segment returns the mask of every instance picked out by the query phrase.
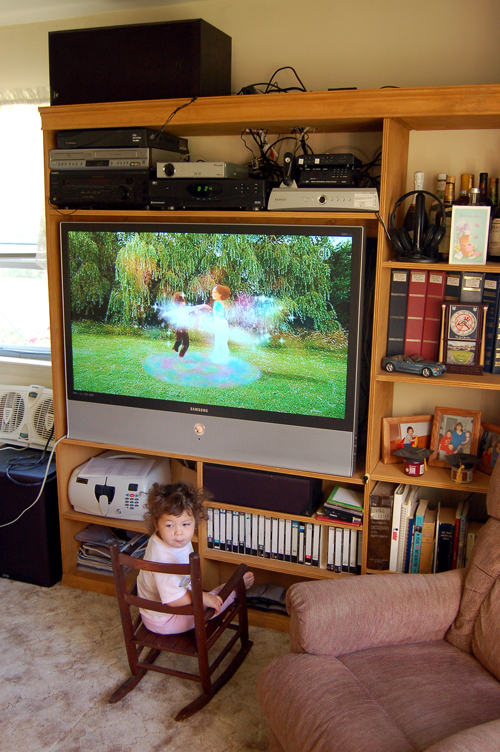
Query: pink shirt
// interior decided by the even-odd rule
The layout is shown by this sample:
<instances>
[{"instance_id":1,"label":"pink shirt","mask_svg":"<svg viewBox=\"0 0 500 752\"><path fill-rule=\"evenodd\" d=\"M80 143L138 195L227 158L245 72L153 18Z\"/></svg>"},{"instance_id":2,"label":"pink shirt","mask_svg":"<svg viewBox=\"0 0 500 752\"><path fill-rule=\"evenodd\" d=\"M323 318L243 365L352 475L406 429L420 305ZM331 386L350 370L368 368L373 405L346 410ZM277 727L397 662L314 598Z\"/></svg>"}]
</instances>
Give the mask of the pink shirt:
<instances>
[{"instance_id":1,"label":"pink shirt","mask_svg":"<svg viewBox=\"0 0 500 752\"><path fill-rule=\"evenodd\" d=\"M166 604L177 600L183 596L190 587L189 576L185 576L155 573L141 570L138 577L137 586L139 597L160 602ZM149 540L144 557L145 560L161 563L182 564L189 564L189 556L193 549L191 542L179 549L169 546L155 533ZM163 627L171 620L173 615L156 612L144 609L140 609L145 625L148 626L147 621L158 627Z\"/></svg>"}]
</instances>

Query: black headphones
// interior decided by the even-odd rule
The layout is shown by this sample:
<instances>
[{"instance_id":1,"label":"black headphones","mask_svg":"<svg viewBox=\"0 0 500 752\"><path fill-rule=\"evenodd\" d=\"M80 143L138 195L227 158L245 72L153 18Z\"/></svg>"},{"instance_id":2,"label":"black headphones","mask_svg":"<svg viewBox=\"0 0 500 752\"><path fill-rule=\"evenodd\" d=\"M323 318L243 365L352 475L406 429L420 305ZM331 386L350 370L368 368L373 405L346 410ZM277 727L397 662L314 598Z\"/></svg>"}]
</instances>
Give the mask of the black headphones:
<instances>
[{"instance_id":1,"label":"black headphones","mask_svg":"<svg viewBox=\"0 0 500 752\"><path fill-rule=\"evenodd\" d=\"M443 202L435 195L429 192L421 190L407 192L397 200L390 217L390 225L389 234L392 245L399 257L409 257L409 260L436 261L438 247L446 232L445 219L445 212ZM395 224L395 216L398 208L408 197L416 195L415 206L414 235L413 240L404 226L397 230ZM431 224L424 233L425 209L425 196L430 196L438 202L439 210L435 225Z\"/></svg>"}]
</instances>

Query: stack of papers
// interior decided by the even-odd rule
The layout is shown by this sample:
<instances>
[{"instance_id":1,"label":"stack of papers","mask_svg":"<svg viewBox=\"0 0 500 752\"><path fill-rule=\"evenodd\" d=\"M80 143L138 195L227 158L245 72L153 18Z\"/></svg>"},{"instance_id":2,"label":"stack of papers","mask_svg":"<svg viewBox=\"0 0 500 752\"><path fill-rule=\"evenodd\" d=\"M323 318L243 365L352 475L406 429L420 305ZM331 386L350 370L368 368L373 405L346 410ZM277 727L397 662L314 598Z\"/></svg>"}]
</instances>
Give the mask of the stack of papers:
<instances>
[{"instance_id":1,"label":"stack of papers","mask_svg":"<svg viewBox=\"0 0 500 752\"><path fill-rule=\"evenodd\" d=\"M143 558L149 537L147 534L123 530L92 524L76 535L75 539L82 542L77 557L77 567L84 571L103 574L112 574L112 568L109 547L114 542L119 542L121 552L139 558Z\"/></svg>"}]
</instances>

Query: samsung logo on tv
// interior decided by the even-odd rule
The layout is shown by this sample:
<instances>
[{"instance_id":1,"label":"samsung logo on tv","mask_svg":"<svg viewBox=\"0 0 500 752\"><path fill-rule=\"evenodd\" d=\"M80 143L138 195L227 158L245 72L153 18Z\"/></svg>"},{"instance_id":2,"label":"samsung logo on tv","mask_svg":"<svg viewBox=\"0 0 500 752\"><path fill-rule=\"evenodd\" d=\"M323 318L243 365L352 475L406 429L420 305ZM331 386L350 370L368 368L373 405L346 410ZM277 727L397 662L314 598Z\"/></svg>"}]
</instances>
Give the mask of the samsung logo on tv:
<instances>
[{"instance_id":1,"label":"samsung logo on tv","mask_svg":"<svg viewBox=\"0 0 500 752\"><path fill-rule=\"evenodd\" d=\"M208 409L196 407L190 407L190 411L195 412L207 413L209 412Z\"/></svg>"}]
</instances>

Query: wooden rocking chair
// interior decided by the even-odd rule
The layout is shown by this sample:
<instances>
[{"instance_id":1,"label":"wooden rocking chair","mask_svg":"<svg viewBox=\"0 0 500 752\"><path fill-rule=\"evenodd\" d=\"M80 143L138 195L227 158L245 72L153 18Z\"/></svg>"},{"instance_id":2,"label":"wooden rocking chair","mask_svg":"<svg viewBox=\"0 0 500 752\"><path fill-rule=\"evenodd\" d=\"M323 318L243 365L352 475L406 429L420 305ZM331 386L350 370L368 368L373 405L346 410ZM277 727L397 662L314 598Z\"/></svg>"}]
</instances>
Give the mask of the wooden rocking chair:
<instances>
[{"instance_id":1,"label":"wooden rocking chair","mask_svg":"<svg viewBox=\"0 0 500 752\"><path fill-rule=\"evenodd\" d=\"M200 559L198 554L191 552L189 565L160 564L131 557L120 552L119 543L110 547L115 584L129 664L132 674L109 698L110 703L118 702L136 686L149 669L201 683L202 694L176 714L175 721L185 720L207 704L210 700L231 677L242 663L253 644L249 639L246 597L246 591L243 576L247 569L246 565L241 564L219 594L223 601L236 589L236 598L228 608L212 619L215 610L203 608ZM183 575L190 575L193 604L187 606L173 607L138 597L136 582L128 589L125 578L126 569ZM169 614L194 615L194 629L181 634L161 635L150 631L143 624L140 614L133 621L131 607L137 607ZM186 672L153 664L162 651L198 658L198 673ZM232 648L239 638L241 642L240 649L219 677L212 682L212 674ZM234 634L210 664L208 652L227 629L234 630ZM145 649L149 649L142 659L141 655ZM238 616L238 624L232 623Z\"/></svg>"}]
</instances>

